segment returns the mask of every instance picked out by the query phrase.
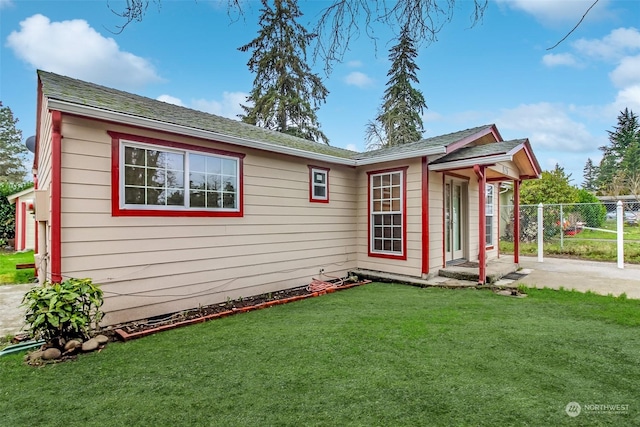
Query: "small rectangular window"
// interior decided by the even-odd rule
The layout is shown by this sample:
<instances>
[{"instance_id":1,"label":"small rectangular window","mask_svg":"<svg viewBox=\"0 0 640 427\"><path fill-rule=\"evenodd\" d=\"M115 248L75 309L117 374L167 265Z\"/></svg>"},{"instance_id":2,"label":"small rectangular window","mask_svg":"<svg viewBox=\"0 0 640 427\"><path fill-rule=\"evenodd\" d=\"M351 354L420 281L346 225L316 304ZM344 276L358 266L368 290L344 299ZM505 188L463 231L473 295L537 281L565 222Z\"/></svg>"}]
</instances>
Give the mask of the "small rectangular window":
<instances>
[{"instance_id":1,"label":"small rectangular window","mask_svg":"<svg viewBox=\"0 0 640 427\"><path fill-rule=\"evenodd\" d=\"M493 228L494 206L494 185L490 184L486 186L485 214L486 222L485 234L486 238L486 246L493 246Z\"/></svg>"},{"instance_id":2,"label":"small rectangular window","mask_svg":"<svg viewBox=\"0 0 640 427\"><path fill-rule=\"evenodd\" d=\"M310 180L309 184L310 188L310 202L329 203L329 169L313 166L309 166L310 176Z\"/></svg>"}]
</instances>

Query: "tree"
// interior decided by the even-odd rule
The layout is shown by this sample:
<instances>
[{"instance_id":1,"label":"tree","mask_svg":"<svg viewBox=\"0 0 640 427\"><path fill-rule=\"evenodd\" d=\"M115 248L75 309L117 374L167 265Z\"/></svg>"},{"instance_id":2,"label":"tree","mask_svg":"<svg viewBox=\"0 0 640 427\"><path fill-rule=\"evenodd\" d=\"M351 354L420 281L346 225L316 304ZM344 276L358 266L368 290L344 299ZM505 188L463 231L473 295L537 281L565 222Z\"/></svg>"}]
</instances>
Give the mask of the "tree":
<instances>
[{"instance_id":1,"label":"tree","mask_svg":"<svg viewBox=\"0 0 640 427\"><path fill-rule=\"evenodd\" d=\"M600 228L605 221L607 210L604 204L594 195L585 189L580 189L578 192L578 197L577 201L580 205L576 206L576 210L579 216L580 220L584 222L589 227Z\"/></svg>"},{"instance_id":2,"label":"tree","mask_svg":"<svg viewBox=\"0 0 640 427\"><path fill-rule=\"evenodd\" d=\"M252 50L252 55L247 64L250 71L256 74L252 90L246 100L254 104L250 106L242 105L244 112L240 117L244 122L318 142L322 141L328 144L328 139L320 129L316 113L320 104L325 102L328 91L317 74L313 74L306 60L306 52L308 44L316 35L311 34L296 20L303 15L298 8L296 0L274 0L274 8L270 7L267 0L262 0L259 35L247 44L238 49L244 52Z\"/></svg>"},{"instance_id":3,"label":"tree","mask_svg":"<svg viewBox=\"0 0 640 427\"><path fill-rule=\"evenodd\" d=\"M540 203L546 204L575 203L578 201L578 189L570 184L571 174L567 175L562 167L561 168L557 163L553 171L543 171L541 179L524 181L521 188L520 200L522 204L527 204L536 205Z\"/></svg>"},{"instance_id":4,"label":"tree","mask_svg":"<svg viewBox=\"0 0 640 427\"><path fill-rule=\"evenodd\" d=\"M598 169L592 162L591 158L588 158L583 171L583 176L584 180L582 186L582 188L588 191L593 192L597 191L597 185Z\"/></svg>"},{"instance_id":5,"label":"tree","mask_svg":"<svg viewBox=\"0 0 640 427\"><path fill-rule=\"evenodd\" d=\"M22 144L22 135L21 130L17 129L16 126L18 119L14 117L10 108L2 105L0 100L0 182L24 182L26 175L26 171L24 164L28 151L25 145Z\"/></svg>"},{"instance_id":6,"label":"tree","mask_svg":"<svg viewBox=\"0 0 640 427\"><path fill-rule=\"evenodd\" d=\"M630 193L629 182L640 171L640 121L633 111L626 108L617 116L617 124L612 131L608 131L609 135L609 144L599 148L604 153L600 165L597 180L597 186L599 191L604 194L616 196Z\"/></svg>"},{"instance_id":7,"label":"tree","mask_svg":"<svg viewBox=\"0 0 640 427\"><path fill-rule=\"evenodd\" d=\"M423 130L423 122L421 116L427 106L422 92L412 86L412 82L418 84L417 72L419 68L414 61L418 54L415 45L415 41L411 38L409 29L405 26L402 31L397 44L390 49L389 57L392 66L387 74L389 78L383 99L383 104L375 120L376 124L369 122L366 134L370 146L394 146L417 141L421 138Z\"/></svg>"}]
</instances>

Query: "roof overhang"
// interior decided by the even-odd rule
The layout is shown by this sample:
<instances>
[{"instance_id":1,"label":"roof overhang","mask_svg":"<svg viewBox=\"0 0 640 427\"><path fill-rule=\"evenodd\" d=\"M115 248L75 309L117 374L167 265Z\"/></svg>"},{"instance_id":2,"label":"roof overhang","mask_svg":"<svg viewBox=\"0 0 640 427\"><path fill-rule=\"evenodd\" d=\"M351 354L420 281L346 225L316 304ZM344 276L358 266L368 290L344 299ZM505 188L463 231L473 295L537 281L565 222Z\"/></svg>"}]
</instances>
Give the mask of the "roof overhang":
<instances>
[{"instance_id":1,"label":"roof overhang","mask_svg":"<svg viewBox=\"0 0 640 427\"><path fill-rule=\"evenodd\" d=\"M15 200L19 198L35 192L34 186L26 189L16 193L6 196L7 200L11 203L14 203L14 199Z\"/></svg>"},{"instance_id":2,"label":"roof overhang","mask_svg":"<svg viewBox=\"0 0 640 427\"><path fill-rule=\"evenodd\" d=\"M486 166L491 166L497 163L505 161L511 161L514 156L507 154L503 155L489 156L486 157L466 159L455 161L441 163L433 165L429 165L429 170L436 171L450 171L473 168L475 165Z\"/></svg>"}]
</instances>

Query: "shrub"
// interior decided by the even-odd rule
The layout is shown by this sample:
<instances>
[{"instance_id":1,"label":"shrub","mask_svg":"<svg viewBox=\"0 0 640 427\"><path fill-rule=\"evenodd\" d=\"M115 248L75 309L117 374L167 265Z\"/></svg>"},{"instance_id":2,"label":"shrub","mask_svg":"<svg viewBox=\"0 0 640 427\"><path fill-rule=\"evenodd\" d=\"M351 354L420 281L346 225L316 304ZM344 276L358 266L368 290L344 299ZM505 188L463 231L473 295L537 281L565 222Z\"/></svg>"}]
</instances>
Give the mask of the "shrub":
<instances>
[{"instance_id":1,"label":"shrub","mask_svg":"<svg viewBox=\"0 0 640 427\"><path fill-rule=\"evenodd\" d=\"M61 283L46 283L41 287L36 287L28 291L24 296L23 303L27 308L26 319L31 337L42 339L57 346L73 338L88 338L90 330L96 327L104 314L99 310L103 303L103 295L102 290L92 283L91 279L69 279Z\"/></svg>"},{"instance_id":2,"label":"shrub","mask_svg":"<svg viewBox=\"0 0 640 427\"><path fill-rule=\"evenodd\" d=\"M607 209L598 199L598 198L586 190L580 189L578 192L578 196L580 205L575 206L577 212L588 227L599 228L603 225L606 219Z\"/></svg>"}]
</instances>

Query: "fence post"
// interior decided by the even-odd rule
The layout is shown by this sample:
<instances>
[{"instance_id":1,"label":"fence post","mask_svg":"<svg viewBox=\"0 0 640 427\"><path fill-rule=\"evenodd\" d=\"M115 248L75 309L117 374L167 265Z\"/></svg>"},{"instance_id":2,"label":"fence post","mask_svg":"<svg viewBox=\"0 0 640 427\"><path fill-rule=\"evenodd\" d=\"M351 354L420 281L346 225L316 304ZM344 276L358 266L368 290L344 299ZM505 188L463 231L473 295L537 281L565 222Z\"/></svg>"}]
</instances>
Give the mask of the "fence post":
<instances>
[{"instance_id":1,"label":"fence post","mask_svg":"<svg viewBox=\"0 0 640 427\"><path fill-rule=\"evenodd\" d=\"M617 259L617 267L623 270L624 266L624 252L623 248L624 246L623 235L624 219L623 206L622 201L618 201L617 204Z\"/></svg>"},{"instance_id":2,"label":"fence post","mask_svg":"<svg viewBox=\"0 0 640 427\"><path fill-rule=\"evenodd\" d=\"M537 214L538 224L538 262L543 262L543 204L539 202Z\"/></svg>"},{"instance_id":3,"label":"fence post","mask_svg":"<svg viewBox=\"0 0 640 427\"><path fill-rule=\"evenodd\" d=\"M560 207L560 246L561 250L563 248L564 228L563 209L563 205L561 202Z\"/></svg>"}]
</instances>

